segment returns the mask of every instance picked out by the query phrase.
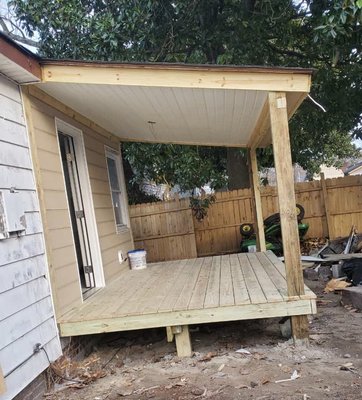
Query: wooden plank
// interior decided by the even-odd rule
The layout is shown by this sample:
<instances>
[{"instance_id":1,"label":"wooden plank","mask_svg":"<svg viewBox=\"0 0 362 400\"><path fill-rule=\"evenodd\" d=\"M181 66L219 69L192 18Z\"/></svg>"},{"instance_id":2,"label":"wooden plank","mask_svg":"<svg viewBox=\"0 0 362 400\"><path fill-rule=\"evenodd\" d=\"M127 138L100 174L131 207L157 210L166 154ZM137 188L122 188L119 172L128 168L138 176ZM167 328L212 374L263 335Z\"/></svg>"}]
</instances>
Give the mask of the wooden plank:
<instances>
[{"instance_id":1,"label":"wooden plank","mask_svg":"<svg viewBox=\"0 0 362 400\"><path fill-rule=\"evenodd\" d=\"M325 212L327 228L327 232L328 236L330 239L334 239L335 237L333 230L332 232L333 225L331 216L331 212L330 208L328 194L325 179L324 173L322 172L321 171L320 178L321 178L320 183L321 181L322 195Z\"/></svg>"},{"instance_id":2,"label":"wooden plank","mask_svg":"<svg viewBox=\"0 0 362 400\"><path fill-rule=\"evenodd\" d=\"M247 304L251 302L249 296L241 266L237 254L231 254L230 257L230 264L232 277L234 296L236 306L242 304Z\"/></svg>"},{"instance_id":3,"label":"wooden plank","mask_svg":"<svg viewBox=\"0 0 362 400\"><path fill-rule=\"evenodd\" d=\"M187 309L191 299L198 278L203 264L205 262L205 258L198 258L193 265L191 271L189 272L187 280L172 310L183 310Z\"/></svg>"},{"instance_id":4,"label":"wooden plank","mask_svg":"<svg viewBox=\"0 0 362 400\"><path fill-rule=\"evenodd\" d=\"M251 303L255 304L266 303L267 300L260 285L258 280L252 267L249 259L246 253L239 253L238 256L239 260L245 279L245 281Z\"/></svg>"},{"instance_id":5,"label":"wooden plank","mask_svg":"<svg viewBox=\"0 0 362 400\"><path fill-rule=\"evenodd\" d=\"M261 264L260 259L258 255L263 253L248 253L247 256L250 262L250 264L260 285L265 297L268 302L278 302L283 301L283 298L279 292L277 287L275 286L273 281L265 270Z\"/></svg>"},{"instance_id":6,"label":"wooden plank","mask_svg":"<svg viewBox=\"0 0 362 400\"><path fill-rule=\"evenodd\" d=\"M215 307L219 306L220 302L220 285L221 263L221 256L214 256L212 259L212 263L208 281L204 304L204 308L208 308Z\"/></svg>"},{"instance_id":7,"label":"wooden plank","mask_svg":"<svg viewBox=\"0 0 362 400\"><path fill-rule=\"evenodd\" d=\"M316 302L312 300L297 300L288 302L272 303L250 304L235 306L200 309L161 313L156 313L122 316L118 316L114 318L100 318L91 321L71 322L73 320L61 321L59 325L61 336L72 336L105 332L113 332L160 327L206 323L252 319L277 317L299 315L304 315L313 313L313 306Z\"/></svg>"},{"instance_id":8,"label":"wooden plank","mask_svg":"<svg viewBox=\"0 0 362 400\"><path fill-rule=\"evenodd\" d=\"M282 297L283 300L288 300L288 296L285 275L283 276L276 267L274 263L269 259L265 253L255 253L261 265L269 278L273 283Z\"/></svg>"},{"instance_id":9,"label":"wooden plank","mask_svg":"<svg viewBox=\"0 0 362 400\"><path fill-rule=\"evenodd\" d=\"M177 301L181 297L182 293L185 294L183 290L189 280L191 274L193 269L197 269L195 265L197 259L189 259L178 267L182 269L181 273L177 275L177 279L171 290L163 299L158 309L158 312L171 311L173 310Z\"/></svg>"},{"instance_id":10,"label":"wooden plank","mask_svg":"<svg viewBox=\"0 0 362 400\"><path fill-rule=\"evenodd\" d=\"M180 260L175 262L173 267L168 267L160 276L159 280L154 285L148 292L146 297L152 299L152 302L148 301L144 302L142 307L136 309L143 314L151 312L162 312L161 306L167 308L167 299L170 298L171 302L177 300L179 292L173 298L174 289L179 291L183 288L177 286L178 282L186 278L185 268L189 261L190 260Z\"/></svg>"},{"instance_id":11,"label":"wooden plank","mask_svg":"<svg viewBox=\"0 0 362 400\"><path fill-rule=\"evenodd\" d=\"M212 263L213 259L212 257L208 257L204 259L204 260L193 291L188 308L189 309L196 309L203 308L206 294L209 276L212 268Z\"/></svg>"},{"instance_id":12,"label":"wooden plank","mask_svg":"<svg viewBox=\"0 0 362 400\"><path fill-rule=\"evenodd\" d=\"M191 357L192 355L192 351L191 340L188 326L186 325L185 325L180 328L182 328L180 333L175 333L175 337L177 353L178 357Z\"/></svg>"},{"instance_id":13,"label":"wooden plank","mask_svg":"<svg viewBox=\"0 0 362 400\"><path fill-rule=\"evenodd\" d=\"M290 72L276 74L271 71L255 72L215 71L208 69L201 71L190 69L186 71L179 69L161 69L149 67L147 68L139 68L132 66L123 65L122 67L113 66L103 67L95 66L49 65L43 65L43 82L57 82L98 84L113 85L141 86L146 87L165 87L192 88L225 89L260 90L264 91L269 90L293 92L309 92L310 86L310 77L309 73L297 74Z\"/></svg>"},{"instance_id":14,"label":"wooden plank","mask_svg":"<svg viewBox=\"0 0 362 400\"><path fill-rule=\"evenodd\" d=\"M221 258L221 262L220 285L220 306L229 306L235 304L232 276L231 271L230 256L224 254Z\"/></svg>"},{"instance_id":15,"label":"wooden plank","mask_svg":"<svg viewBox=\"0 0 362 400\"><path fill-rule=\"evenodd\" d=\"M263 214L262 210L260 190L260 182L259 178L257 160L256 151L255 147L249 150L250 171L250 175L251 189L253 194L254 200L254 217L256 222L257 223L253 225L256 227L257 249L259 251L266 251L266 246L264 230Z\"/></svg>"}]
</instances>

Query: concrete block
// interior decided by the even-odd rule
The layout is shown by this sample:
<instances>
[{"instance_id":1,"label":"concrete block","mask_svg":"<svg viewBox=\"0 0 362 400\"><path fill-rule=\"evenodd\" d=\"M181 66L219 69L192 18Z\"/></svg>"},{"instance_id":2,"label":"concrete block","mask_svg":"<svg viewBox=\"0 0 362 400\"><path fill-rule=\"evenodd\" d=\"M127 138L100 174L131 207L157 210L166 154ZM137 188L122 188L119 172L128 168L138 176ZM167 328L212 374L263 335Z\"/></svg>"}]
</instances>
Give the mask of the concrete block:
<instances>
[{"instance_id":1,"label":"concrete block","mask_svg":"<svg viewBox=\"0 0 362 400\"><path fill-rule=\"evenodd\" d=\"M362 310L362 286L354 286L356 287L352 287L346 288L341 291L342 293L342 301L343 305L349 305L356 309L361 310Z\"/></svg>"},{"instance_id":2,"label":"concrete block","mask_svg":"<svg viewBox=\"0 0 362 400\"><path fill-rule=\"evenodd\" d=\"M314 281L318 281L319 277L318 278L318 273L316 272L314 268L308 268L303 270L303 277L308 280Z\"/></svg>"}]
</instances>

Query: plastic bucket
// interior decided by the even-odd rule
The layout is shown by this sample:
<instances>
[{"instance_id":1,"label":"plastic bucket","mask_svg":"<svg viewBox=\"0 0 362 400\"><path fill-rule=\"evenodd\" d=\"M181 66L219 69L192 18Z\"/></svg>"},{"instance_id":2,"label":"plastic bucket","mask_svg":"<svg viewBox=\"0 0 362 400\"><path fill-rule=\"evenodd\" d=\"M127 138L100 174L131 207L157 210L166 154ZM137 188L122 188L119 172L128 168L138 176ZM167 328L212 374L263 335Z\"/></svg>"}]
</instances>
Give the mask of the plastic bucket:
<instances>
[{"instance_id":1,"label":"plastic bucket","mask_svg":"<svg viewBox=\"0 0 362 400\"><path fill-rule=\"evenodd\" d=\"M142 249L137 249L139 250L133 250L128 252L129 261L130 267L133 270L137 270L144 269L147 267L146 256L146 251Z\"/></svg>"}]
</instances>

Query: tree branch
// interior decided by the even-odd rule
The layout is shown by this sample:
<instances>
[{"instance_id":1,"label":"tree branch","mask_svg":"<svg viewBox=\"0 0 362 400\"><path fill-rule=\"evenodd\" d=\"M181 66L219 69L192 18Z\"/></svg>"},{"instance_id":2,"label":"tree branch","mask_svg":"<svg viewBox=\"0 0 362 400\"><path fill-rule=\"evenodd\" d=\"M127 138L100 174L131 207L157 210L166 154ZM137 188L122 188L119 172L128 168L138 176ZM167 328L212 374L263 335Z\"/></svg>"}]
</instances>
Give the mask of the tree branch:
<instances>
[{"instance_id":1,"label":"tree branch","mask_svg":"<svg viewBox=\"0 0 362 400\"><path fill-rule=\"evenodd\" d=\"M0 17L0 25L3 31L12 39L23 44L38 48L39 47L39 43L38 42L31 39L27 38L21 30L17 27L15 28L18 29L21 33L21 35L16 34L9 29L5 22L3 17ZM10 21L13 26L14 24Z\"/></svg>"}]
</instances>

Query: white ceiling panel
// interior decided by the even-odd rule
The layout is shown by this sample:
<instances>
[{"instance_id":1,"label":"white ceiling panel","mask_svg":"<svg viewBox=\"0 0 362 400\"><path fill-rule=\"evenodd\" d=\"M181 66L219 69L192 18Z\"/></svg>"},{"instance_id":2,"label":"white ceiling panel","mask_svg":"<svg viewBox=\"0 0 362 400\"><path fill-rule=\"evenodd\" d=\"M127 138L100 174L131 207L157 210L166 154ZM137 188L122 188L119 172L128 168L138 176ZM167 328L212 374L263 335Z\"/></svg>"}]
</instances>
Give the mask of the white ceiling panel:
<instances>
[{"instance_id":1,"label":"white ceiling panel","mask_svg":"<svg viewBox=\"0 0 362 400\"><path fill-rule=\"evenodd\" d=\"M124 140L157 142L166 143L203 144L233 146L245 146L249 140L265 102L267 93L262 91L208 89L161 87L129 86L46 82L37 86L45 92Z\"/></svg>"}]
</instances>

